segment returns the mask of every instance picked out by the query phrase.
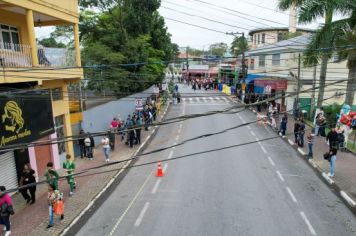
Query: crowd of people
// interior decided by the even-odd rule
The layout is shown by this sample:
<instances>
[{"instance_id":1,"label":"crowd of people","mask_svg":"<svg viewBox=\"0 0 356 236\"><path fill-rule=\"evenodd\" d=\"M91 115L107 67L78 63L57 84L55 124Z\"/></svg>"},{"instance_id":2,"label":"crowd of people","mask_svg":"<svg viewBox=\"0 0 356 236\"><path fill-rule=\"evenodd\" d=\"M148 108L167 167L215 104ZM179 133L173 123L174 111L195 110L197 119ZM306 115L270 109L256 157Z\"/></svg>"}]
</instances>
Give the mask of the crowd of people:
<instances>
[{"instance_id":1,"label":"crowd of people","mask_svg":"<svg viewBox=\"0 0 356 236\"><path fill-rule=\"evenodd\" d=\"M141 144L141 130L144 128L147 132L150 126L156 119L158 110L154 100L148 99L142 110L138 110L127 116L126 120L122 120L120 116L114 117L108 125L107 133L102 136L100 144L102 148L104 156L106 162L110 162L110 151L115 150L115 139L118 138L132 149L136 145ZM55 214L60 220L64 220L64 212L63 193L59 188L58 182L60 178L59 172L55 169L53 162L48 162L46 171L44 175L47 182L48 223L47 228L53 227ZM34 204L36 201L36 174L29 163L24 164L19 183L20 187L19 191L27 204ZM11 234L10 216L14 214L13 202L11 196L7 192L5 186L0 186L0 224L4 226L5 235L7 236ZM96 135L81 130L79 134L79 138L77 142L80 152L81 159L94 160L94 150L96 146L94 136ZM73 196L77 188L74 176L76 168L75 160L70 155L66 155L66 159L62 167L66 174L65 177L69 186L69 197Z\"/></svg>"},{"instance_id":2,"label":"crowd of people","mask_svg":"<svg viewBox=\"0 0 356 236\"><path fill-rule=\"evenodd\" d=\"M324 154L325 159L329 161L329 177L333 177L335 170L335 162L337 158L336 156L338 151L345 151L345 138L344 131L341 126L336 126L335 128L331 128L327 135L326 132L327 124L323 109L321 108L317 113L315 117L315 126L307 131L306 125L304 119L301 115L294 117L294 141L297 146L302 148L305 144L305 134L308 147L308 152L307 156L311 159L313 158L313 149L315 142L315 138L319 136L325 138L325 141L329 144L329 149L325 155ZM287 113L281 114L279 107L272 102L270 102L267 107L267 112L266 117L267 121L275 131L277 131L283 138L286 134L287 129L288 117ZM259 96L255 96L257 97L252 97L251 104L260 100ZM261 103L256 106L258 112L261 112ZM264 118L260 115L258 116L260 117Z\"/></svg>"}]
</instances>

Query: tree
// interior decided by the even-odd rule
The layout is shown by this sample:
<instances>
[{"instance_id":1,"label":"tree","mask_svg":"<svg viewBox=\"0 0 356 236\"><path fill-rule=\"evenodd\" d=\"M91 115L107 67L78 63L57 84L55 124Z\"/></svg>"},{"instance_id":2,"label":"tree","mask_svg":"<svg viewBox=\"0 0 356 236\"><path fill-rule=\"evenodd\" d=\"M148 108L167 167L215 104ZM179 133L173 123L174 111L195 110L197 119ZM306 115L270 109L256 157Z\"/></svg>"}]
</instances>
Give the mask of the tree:
<instances>
[{"instance_id":1,"label":"tree","mask_svg":"<svg viewBox=\"0 0 356 236\"><path fill-rule=\"evenodd\" d=\"M39 44L45 47L56 48L65 48L66 46L65 44L61 42L57 42L55 38L51 37L47 38L45 38L39 41Z\"/></svg>"},{"instance_id":2,"label":"tree","mask_svg":"<svg viewBox=\"0 0 356 236\"><path fill-rule=\"evenodd\" d=\"M298 10L298 23L309 23L315 21L319 17L325 17L325 22L324 27L330 27L335 12L341 12L345 11L345 4L343 3L340 4L341 0L326 0L322 1L318 0L279 0L279 4L278 7L282 10L287 10L291 7L296 6ZM327 34L321 35L322 31L319 30L314 36L307 48L305 55L304 64L308 66L316 65L320 60L321 62L320 76L319 83L319 91L317 103L317 107L321 107L323 102L325 87L328 62L332 55L332 50L319 50L322 48L333 48L333 44L334 42L331 34Z\"/></svg>"},{"instance_id":3,"label":"tree","mask_svg":"<svg viewBox=\"0 0 356 236\"><path fill-rule=\"evenodd\" d=\"M223 57L228 48L228 45L225 43L217 43L210 45L210 50L212 55Z\"/></svg>"},{"instance_id":4,"label":"tree","mask_svg":"<svg viewBox=\"0 0 356 236\"><path fill-rule=\"evenodd\" d=\"M232 54L236 57L244 52L248 51L249 49L248 43L246 38L241 36L236 36L231 44L231 45L230 49Z\"/></svg>"}]
</instances>

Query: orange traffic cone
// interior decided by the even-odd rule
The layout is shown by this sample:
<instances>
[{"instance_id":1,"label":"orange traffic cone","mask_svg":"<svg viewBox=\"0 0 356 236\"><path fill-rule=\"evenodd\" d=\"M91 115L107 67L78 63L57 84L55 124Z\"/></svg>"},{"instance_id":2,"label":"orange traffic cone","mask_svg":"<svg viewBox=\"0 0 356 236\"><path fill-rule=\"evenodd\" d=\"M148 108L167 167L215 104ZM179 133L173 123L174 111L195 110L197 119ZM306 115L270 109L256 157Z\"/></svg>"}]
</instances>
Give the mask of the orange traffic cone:
<instances>
[{"instance_id":1,"label":"orange traffic cone","mask_svg":"<svg viewBox=\"0 0 356 236\"><path fill-rule=\"evenodd\" d=\"M156 175L158 177L163 177L164 175L163 170L161 164L161 162L158 162L157 170Z\"/></svg>"}]
</instances>

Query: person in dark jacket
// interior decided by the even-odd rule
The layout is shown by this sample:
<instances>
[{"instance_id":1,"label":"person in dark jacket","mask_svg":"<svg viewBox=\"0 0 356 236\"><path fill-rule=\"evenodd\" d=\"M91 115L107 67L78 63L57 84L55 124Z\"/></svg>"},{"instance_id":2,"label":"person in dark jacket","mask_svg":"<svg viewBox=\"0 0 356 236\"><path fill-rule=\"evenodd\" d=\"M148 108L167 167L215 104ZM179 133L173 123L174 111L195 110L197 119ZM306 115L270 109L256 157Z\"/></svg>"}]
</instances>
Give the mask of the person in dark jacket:
<instances>
[{"instance_id":1,"label":"person in dark jacket","mask_svg":"<svg viewBox=\"0 0 356 236\"><path fill-rule=\"evenodd\" d=\"M34 184L36 183L35 172L33 169L32 170L30 166L27 162L27 164L25 164L23 170L21 174L20 183L21 186L30 184ZM34 204L36 200L35 194L36 190L36 185L34 185L21 189L21 191L20 191L22 195L27 202L28 203ZM30 196L28 193L29 190Z\"/></svg>"},{"instance_id":2,"label":"person in dark jacket","mask_svg":"<svg viewBox=\"0 0 356 236\"><path fill-rule=\"evenodd\" d=\"M285 136L287 127L288 118L287 114L284 114L281 120L280 129L280 134L283 136Z\"/></svg>"},{"instance_id":3,"label":"person in dark jacket","mask_svg":"<svg viewBox=\"0 0 356 236\"><path fill-rule=\"evenodd\" d=\"M333 148L337 149L338 147L339 140L338 137L338 133L337 133L335 128L334 128L327 134L326 141L330 142L329 143L329 147L331 151L332 149Z\"/></svg>"},{"instance_id":4,"label":"person in dark jacket","mask_svg":"<svg viewBox=\"0 0 356 236\"><path fill-rule=\"evenodd\" d=\"M81 158L82 158L86 157L86 153L85 142L84 143L85 137L85 133L83 129L81 129L79 134L78 145L79 145Z\"/></svg>"},{"instance_id":5,"label":"person in dark jacket","mask_svg":"<svg viewBox=\"0 0 356 236\"><path fill-rule=\"evenodd\" d=\"M300 122L298 135L299 137L299 141L298 145L301 147L304 147L304 142L305 128L305 124L303 119L302 118Z\"/></svg>"},{"instance_id":6,"label":"person in dark jacket","mask_svg":"<svg viewBox=\"0 0 356 236\"><path fill-rule=\"evenodd\" d=\"M296 119L294 125L294 131L295 143L298 144L298 137L300 126L299 119Z\"/></svg>"}]
</instances>

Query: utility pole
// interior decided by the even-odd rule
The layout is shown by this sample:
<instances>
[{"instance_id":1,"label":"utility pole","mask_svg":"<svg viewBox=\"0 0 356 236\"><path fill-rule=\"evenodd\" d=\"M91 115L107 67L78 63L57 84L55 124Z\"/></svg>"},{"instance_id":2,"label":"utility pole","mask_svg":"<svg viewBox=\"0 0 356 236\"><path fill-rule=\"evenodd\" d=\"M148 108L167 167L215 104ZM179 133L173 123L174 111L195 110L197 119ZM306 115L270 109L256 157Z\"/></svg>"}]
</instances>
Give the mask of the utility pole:
<instances>
[{"instance_id":1,"label":"utility pole","mask_svg":"<svg viewBox=\"0 0 356 236\"><path fill-rule=\"evenodd\" d=\"M296 90L297 94L296 96L297 100L297 103L299 103L299 99L300 87L300 82L301 66L301 54L298 54L298 68L297 83L297 92Z\"/></svg>"},{"instance_id":2,"label":"utility pole","mask_svg":"<svg viewBox=\"0 0 356 236\"><path fill-rule=\"evenodd\" d=\"M186 48L186 63L187 75L187 79L189 82L189 60L188 49L188 45Z\"/></svg>"}]
</instances>

